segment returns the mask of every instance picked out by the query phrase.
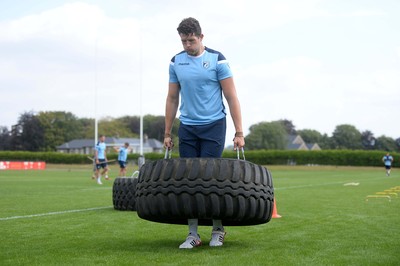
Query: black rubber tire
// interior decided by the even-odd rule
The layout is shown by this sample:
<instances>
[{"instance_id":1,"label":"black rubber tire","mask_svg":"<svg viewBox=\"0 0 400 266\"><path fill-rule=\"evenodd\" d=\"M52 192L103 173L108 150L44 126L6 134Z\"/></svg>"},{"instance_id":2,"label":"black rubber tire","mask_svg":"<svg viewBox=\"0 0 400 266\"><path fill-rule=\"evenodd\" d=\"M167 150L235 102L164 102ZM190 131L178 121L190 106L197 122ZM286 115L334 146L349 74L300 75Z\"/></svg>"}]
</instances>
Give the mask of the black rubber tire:
<instances>
[{"instance_id":1,"label":"black rubber tire","mask_svg":"<svg viewBox=\"0 0 400 266\"><path fill-rule=\"evenodd\" d=\"M138 178L118 177L114 180L113 187L113 201L114 209L118 210L127 211L136 211L136 200L135 196L137 181L138 183Z\"/></svg>"},{"instance_id":2,"label":"black rubber tire","mask_svg":"<svg viewBox=\"0 0 400 266\"><path fill-rule=\"evenodd\" d=\"M199 225L212 225L212 219L220 219L227 226L257 225L269 222L272 216L274 196L274 192L271 174L265 167L241 160L217 158L181 158L177 159L164 159L145 163L140 170L136 192L137 213L140 218L155 222L174 224L187 224L187 218L199 218Z\"/></svg>"}]
</instances>

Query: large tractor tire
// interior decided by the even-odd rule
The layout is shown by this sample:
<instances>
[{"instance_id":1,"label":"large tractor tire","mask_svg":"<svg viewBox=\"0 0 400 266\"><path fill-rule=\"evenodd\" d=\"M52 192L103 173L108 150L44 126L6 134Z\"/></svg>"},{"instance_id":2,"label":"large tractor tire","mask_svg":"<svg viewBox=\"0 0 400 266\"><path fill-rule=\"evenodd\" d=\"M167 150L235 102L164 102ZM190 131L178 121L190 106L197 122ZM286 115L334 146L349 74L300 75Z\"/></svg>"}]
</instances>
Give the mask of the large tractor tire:
<instances>
[{"instance_id":1,"label":"large tractor tire","mask_svg":"<svg viewBox=\"0 0 400 266\"><path fill-rule=\"evenodd\" d=\"M114 209L118 210L129 211L136 211L136 201L135 196L137 181L138 183L138 178L118 177L114 180L113 187L113 201Z\"/></svg>"},{"instance_id":2,"label":"large tractor tire","mask_svg":"<svg viewBox=\"0 0 400 266\"><path fill-rule=\"evenodd\" d=\"M187 219L194 218L199 219L199 225L212 225L212 219L220 219L227 226L257 225L270 222L273 210L274 191L270 172L265 168L247 161L231 159L215 158L182 158L178 159L164 159L145 163L140 169L136 193L136 204L138 216L143 219L155 222L174 224L187 224Z\"/></svg>"}]
</instances>

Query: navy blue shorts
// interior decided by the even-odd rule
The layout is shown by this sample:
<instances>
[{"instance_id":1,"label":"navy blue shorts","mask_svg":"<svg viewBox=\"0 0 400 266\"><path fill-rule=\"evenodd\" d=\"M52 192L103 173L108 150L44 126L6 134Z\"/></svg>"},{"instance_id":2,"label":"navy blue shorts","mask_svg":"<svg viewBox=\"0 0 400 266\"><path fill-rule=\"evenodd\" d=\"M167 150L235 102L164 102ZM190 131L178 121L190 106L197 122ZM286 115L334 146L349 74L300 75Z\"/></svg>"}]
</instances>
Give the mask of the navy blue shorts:
<instances>
[{"instance_id":1,"label":"navy blue shorts","mask_svg":"<svg viewBox=\"0 0 400 266\"><path fill-rule=\"evenodd\" d=\"M179 127L178 133L179 139L179 147L180 157L185 158L202 157L206 157L217 158L221 157L224 149L226 132L226 117L210 124L204 125L185 125L181 123Z\"/></svg>"},{"instance_id":2,"label":"navy blue shorts","mask_svg":"<svg viewBox=\"0 0 400 266\"><path fill-rule=\"evenodd\" d=\"M121 169L127 168L126 167L126 161L122 161L120 160L118 161Z\"/></svg>"},{"instance_id":3,"label":"navy blue shorts","mask_svg":"<svg viewBox=\"0 0 400 266\"><path fill-rule=\"evenodd\" d=\"M107 163L105 159L99 159L99 164L96 164L96 168L98 169L103 168L107 168Z\"/></svg>"}]
</instances>

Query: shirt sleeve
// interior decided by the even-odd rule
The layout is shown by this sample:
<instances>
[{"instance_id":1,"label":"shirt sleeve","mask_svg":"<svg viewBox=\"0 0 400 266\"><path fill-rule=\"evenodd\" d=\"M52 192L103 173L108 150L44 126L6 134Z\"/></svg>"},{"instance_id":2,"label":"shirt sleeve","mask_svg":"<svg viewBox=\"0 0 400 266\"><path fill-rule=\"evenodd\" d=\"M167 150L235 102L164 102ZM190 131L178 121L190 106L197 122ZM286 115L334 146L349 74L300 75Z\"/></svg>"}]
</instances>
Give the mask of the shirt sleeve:
<instances>
[{"instance_id":1,"label":"shirt sleeve","mask_svg":"<svg viewBox=\"0 0 400 266\"><path fill-rule=\"evenodd\" d=\"M223 54L219 53L218 57L217 66L218 80L222 80L233 76L232 72L230 68L228 60L227 61Z\"/></svg>"},{"instance_id":2,"label":"shirt sleeve","mask_svg":"<svg viewBox=\"0 0 400 266\"><path fill-rule=\"evenodd\" d=\"M179 83L178 80L174 67L175 61L175 57L173 57L170 63L169 68L169 82L172 83Z\"/></svg>"}]
</instances>

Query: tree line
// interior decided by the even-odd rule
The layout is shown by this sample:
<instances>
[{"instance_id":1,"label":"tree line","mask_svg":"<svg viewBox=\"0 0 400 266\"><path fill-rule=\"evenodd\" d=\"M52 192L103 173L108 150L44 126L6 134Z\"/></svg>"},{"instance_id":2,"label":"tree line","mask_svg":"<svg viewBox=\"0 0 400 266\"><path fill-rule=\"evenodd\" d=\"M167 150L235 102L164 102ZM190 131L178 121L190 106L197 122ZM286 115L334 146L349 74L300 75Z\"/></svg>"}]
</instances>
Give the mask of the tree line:
<instances>
[{"instance_id":1,"label":"tree line","mask_svg":"<svg viewBox=\"0 0 400 266\"><path fill-rule=\"evenodd\" d=\"M384 136L375 137L373 133L368 130L361 132L353 125L343 124L337 126L331 136L324 134L312 129L297 130L291 120L283 119L278 121L262 122L252 125L249 129L249 133L246 137L246 150L274 149L283 150L287 148L288 135L300 135L306 143L316 143L323 149L378 150L393 151L400 151L400 137L396 139ZM0 150L21 151L55 151L57 146L74 139L93 139L95 121L91 118L79 118L70 112L56 111L47 111L38 113L26 112L20 115L17 122L10 130L5 126L0 126ZM110 137L123 138L138 138L140 134L140 116L124 116L117 118L106 117L98 120L98 132ZM164 133L164 116L144 115L143 120L143 131L148 137L163 141ZM180 121L176 118L172 131L176 147L178 143L176 138Z\"/></svg>"}]
</instances>

